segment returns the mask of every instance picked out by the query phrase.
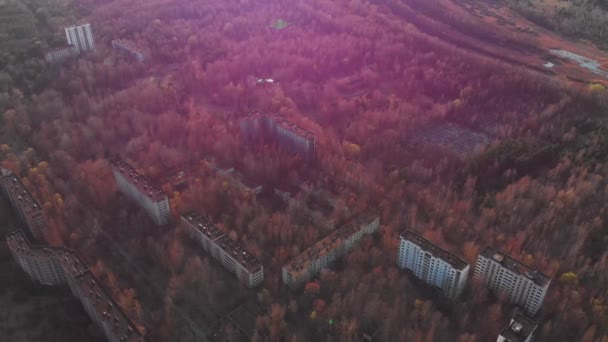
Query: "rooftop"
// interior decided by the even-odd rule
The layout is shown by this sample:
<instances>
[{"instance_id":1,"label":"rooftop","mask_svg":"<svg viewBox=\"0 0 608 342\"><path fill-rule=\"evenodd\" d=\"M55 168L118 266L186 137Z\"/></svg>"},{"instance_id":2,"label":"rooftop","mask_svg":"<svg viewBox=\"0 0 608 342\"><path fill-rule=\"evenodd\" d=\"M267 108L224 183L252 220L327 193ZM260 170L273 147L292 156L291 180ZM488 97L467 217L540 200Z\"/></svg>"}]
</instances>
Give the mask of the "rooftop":
<instances>
[{"instance_id":1,"label":"rooftop","mask_svg":"<svg viewBox=\"0 0 608 342\"><path fill-rule=\"evenodd\" d=\"M429 241L425 239L420 235L412 231L408 230L399 235L404 239L409 241L415 244L425 251L430 252L434 256L448 263L455 268L462 270L469 265L466 261L459 257L443 249Z\"/></svg>"},{"instance_id":2,"label":"rooftop","mask_svg":"<svg viewBox=\"0 0 608 342\"><path fill-rule=\"evenodd\" d=\"M68 46L61 47L51 48L47 50L46 49L46 53L51 53L55 52L64 51L70 50L71 51L76 49L76 46L71 44L66 45Z\"/></svg>"},{"instance_id":3,"label":"rooftop","mask_svg":"<svg viewBox=\"0 0 608 342\"><path fill-rule=\"evenodd\" d=\"M510 322L508 326L507 326L501 331L500 336L504 337L507 341L512 342L525 342L530 335L532 335L537 327L537 323L528 318L523 315L517 314Z\"/></svg>"},{"instance_id":4,"label":"rooftop","mask_svg":"<svg viewBox=\"0 0 608 342\"><path fill-rule=\"evenodd\" d=\"M32 214L36 211L41 210L41 207L38 203L29 192L20 180L14 173L6 169L2 169L2 178L1 182L7 192L11 193L13 198L15 198L19 206L21 211L25 214Z\"/></svg>"},{"instance_id":5,"label":"rooftop","mask_svg":"<svg viewBox=\"0 0 608 342\"><path fill-rule=\"evenodd\" d=\"M151 182L145 177L136 171L132 166L121 160L117 159L111 162L113 169L117 170L120 174L132 184L136 186L140 192L153 201L156 202L163 200L167 197L165 193L161 190L153 186Z\"/></svg>"},{"instance_id":6,"label":"rooftop","mask_svg":"<svg viewBox=\"0 0 608 342\"><path fill-rule=\"evenodd\" d=\"M310 139L314 139L313 133L295 124L281 116L277 114L262 114L257 112L255 113L251 113L242 119L247 120L264 119L271 120L275 125L279 125L303 137Z\"/></svg>"},{"instance_id":7,"label":"rooftop","mask_svg":"<svg viewBox=\"0 0 608 342\"><path fill-rule=\"evenodd\" d=\"M64 247L55 247L36 245L31 245L30 241L22 230L18 230L7 234L6 238L7 244L10 249L21 255L45 259L56 258L64 266L64 270L68 271L70 275L75 276L88 270L88 266L86 264L75 251Z\"/></svg>"},{"instance_id":8,"label":"rooftop","mask_svg":"<svg viewBox=\"0 0 608 342\"><path fill-rule=\"evenodd\" d=\"M232 239L227 235L224 235L215 241L216 245L226 252L228 254L242 265L246 269L250 272L255 271L261 267L261 264L257 258L248 252L236 241Z\"/></svg>"},{"instance_id":9,"label":"rooftop","mask_svg":"<svg viewBox=\"0 0 608 342\"><path fill-rule=\"evenodd\" d=\"M17 230L6 235L6 241L9 249L21 255L27 255L34 256L40 254L35 251L33 251L29 240L26 236L24 232L20 230ZM40 256L44 256L41 253Z\"/></svg>"},{"instance_id":10,"label":"rooftop","mask_svg":"<svg viewBox=\"0 0 608 342\"><path fill-rule=\"evenodd\" d=\"M92 24L88 23L84 23L82 24L75 24L67 26L65 27L67 28L71 28L90 25Z\"/></svg>"},{"instance_id":11,"label":"rooftop","mask_svg":"<svg viewBox=\"0 0 608 342\"><path fill-rule=\"evenodd\" d=\"M352 235L366 225L370 223L378 217L374 215L368 214L359 217L331 232L331 233L297 256L286 266L287 271L291 273L297 273L303 270L309 263L318 259L337 247L342 240Z\"/></svg>"},{"instance_id":12,"label":"rooftop","mask_svg":"<svg viewBox=\"0 0 608 342\"><path fill-rule=\"evenodd\" d=\"M216 226L196 211L192 211L182 215L182 221L186 222L204 234L220 248L230 255L250 272L254 271L261 267L261 263L251 254L244 249L240 244L229 237Z\"/></svg>"},{"instance_id":13,"label":"rooftop","mask_svg":"<svg viewBox=\"0 0 608 342\"><path fill-rule=\"evenodd\" d=\"M104 289L94 275L89 270L76 277L76 286L78 286L81 294L81 300L90 303L96 310L95 315L100 319L100 323L107 325L112 326L112 334L116 336L116 340L125 341L142 341L144 336L123 311L120 307Z\"/></svg>"},{"instance_id":14,"label":"rooftop","mask_svg":"<svg viewBox=\"0 0 608 342\"><path fill-rule=\"evenodd\" d=\"M136 46L132 43L128 41L124 40L112 40L111 44L114 46L114 45L118 45L119 46L129 50L129 51L142 53L142 51Z\"/></svg>"},{"instance_id":15,"label":"rooftop","mask_svg":"<svg viewBox=\"0 0 608 342\"><path fill-rule=\"evenodd\" d=\"M270 117L274 120L276 124L288 129L289 130L296 133L301 136L310 139L314 139L314 137L313 133L289 121L281 116L277 115L273 115Z\"/></svg>"},{"instance_id":16,"label":"rooftop","mask_svg":"<svg viewBox=\"0 0 608 342\"><path fill-rule=\"evenodd\" d=\"M207 236L211 240L213 241L225 234L222 231L196 211L192 211L187 213L182 216L182 221L186 222Z\"/></svg>"},{"instance_id":17,"label":"rooftop","mask_svg":"<svg viewBox=\"0 0 608 342\"><path fill-rule=\"evenodd\" d=\"M517 274L523 275L536 283L537 285L542 287L547 286L550 281L549 277L526 265L512 258L506 254L499 251L491 247L487 247L480 253L485 257L499 263L504 267Z\"/></svg>"}]
</instances>

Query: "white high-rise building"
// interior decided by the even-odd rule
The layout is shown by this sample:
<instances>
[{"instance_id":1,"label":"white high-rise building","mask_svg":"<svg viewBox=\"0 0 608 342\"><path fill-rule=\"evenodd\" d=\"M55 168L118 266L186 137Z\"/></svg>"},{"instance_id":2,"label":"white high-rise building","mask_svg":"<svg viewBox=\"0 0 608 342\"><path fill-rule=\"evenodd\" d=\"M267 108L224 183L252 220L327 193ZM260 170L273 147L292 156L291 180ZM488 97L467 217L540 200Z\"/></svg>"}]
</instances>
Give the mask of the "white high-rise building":
<instances>
[{"instance_id":1,"label":"white high-rise building","mask_svg":"<svg viewBox=\"0 0 608 342\"><path fill-rule=\"evenodd\" d=\"M140 206L157 225L161 226L169 223L171 214L168 198L164 192L152 186L150 182L142 175L137 172L132 166L120 160L112 161L113 174L117 186L122 193Z\"/></svg>"},{"instance_id":2,"label":"white high-rise building","mask_svg":"<svg viewBox=\"0 0 608 342\"><path fill-rule=\"evenodd\" d=\"M68 45L73 45L78 53L86 51L95 51L95 46L94 39L92 31L91 24L84 24L80 25L74 25L67 27L65 27L65 31Z\"/></svg>"},{"instance_id":3,"label":"white high-rise building","mask_svg":"<svg viewBox=\"0 0 608 342\"><path fill-rule=\"evenodd\" d=\"M467 262L455 255L442 249L419 235L411 231L406 231L400 235L400 243L397 262L399 267L411 271L415 276L423 281L440 289L449 298L456 298L461 294L466 284L470 267Z\"/></svg>"},{"instance_id":4,"label":"white high-rise building","mask_svg":"<svg viewBox=\"0 0 608 342\"><path fill-rule=\"evenodd\" d=\"M510 321L509 325L504 328L501 332L497 339L497 342L530 342L534 339L534 334L537 328L537 323L533 321L521 314L516 314Z\"/></svg>"},{"instance_id":5,"label":"white high-rise building","mask_svg":"<svg viewBox=\"0 0 608 342\"><path fill-rule=\"evenodd\" d=\"M487 246L478 257L474 273L474 277L485 281L489 289L495 293L502 293L506 295L509 301L522 307L528 314L533 315L538 311L542 304L551 281L549 277L494 249Z\"/></svg>"}]
</instances>

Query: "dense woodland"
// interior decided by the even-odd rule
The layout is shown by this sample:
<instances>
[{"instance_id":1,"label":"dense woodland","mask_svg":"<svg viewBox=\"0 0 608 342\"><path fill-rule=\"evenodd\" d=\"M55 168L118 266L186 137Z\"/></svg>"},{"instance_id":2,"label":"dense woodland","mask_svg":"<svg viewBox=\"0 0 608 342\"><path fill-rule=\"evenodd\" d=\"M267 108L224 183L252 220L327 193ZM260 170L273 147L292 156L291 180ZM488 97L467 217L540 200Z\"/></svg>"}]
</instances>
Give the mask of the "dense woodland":
<instances>
[{"instance_id":1,"label":"dense woodland","mask_svg":"<svg viewBox=\"0 0 608 342\"><path fill-rule=\"evenodd\" d=\"M254 297L262 309L255 319L254 341L350 341L366 332L381 341L492 341L517 309L473 281L461 299L451 303L395 267L399 232L411 228L474 265L478 253L485 245L493 245L554 278L540 315L539 341L608 341L608 135L606 90L599 87L583 87L506 65L447 45L420 32L380 2L364 0L259 1L149 0L78 1L62 6L50 2L0 0L2 51L0 55L0 164L16 172L46 209L49 243L69 245L81 252L127 312L148 329L151 341L196 339L180 319L211 319L199 307L228 308L238 297ZM175 218L191 208L204 212L263 261L266 279L262 288L249 292L186 239L179 227L157 228L116 190L108 161L119 154L169 194ZM349 218L367 209L377 210L381 218L381 233L367 239L332 270L326 270L300 292L290 292L282 285L280 267ZM252 111L274 111L316 134L318 159L310 165L271 146L241 146L237 118ZM326 219L333 225L315 225L302 214L302 205L281 206L238 189L219 177L204 159L235 166L264 185L306 185L297 198L302 203L318 188L334 196L333 209ZM412 149L408 141L421 128L443 122L450 122L491 135L492 143L483 151L463 160L440 148ZM62 44L64 25L88 20L93 26L98 50L62 66L45 65L42 50ZM111 39L129 39L147 53L143 65L110 48ZM130 265L138 265L162 285L140 286ZM169 177L181 169L187 172L190 184L183 191L173 187ZM232 341L239 332L227 323L223 339ZM278 84L257 84L256 77L273 78ZM272 27L279 18L290 24L285 28Z\"/></svg>"},{"instance_id":2,"label":"dense woodland","mask_svg":"<svg viewBox=\"0 0 608 342\"><path fill-rule=\"evenodd\" d=\"M509 2L513 4L514 8L530 19L539 24L548 28L556 30L572 37L580 37L590 40L594 42L604 49L608 49L608 3L601 0L562 0L558 1L546 0L510 0Z\"/></svg>"}]
</instances>

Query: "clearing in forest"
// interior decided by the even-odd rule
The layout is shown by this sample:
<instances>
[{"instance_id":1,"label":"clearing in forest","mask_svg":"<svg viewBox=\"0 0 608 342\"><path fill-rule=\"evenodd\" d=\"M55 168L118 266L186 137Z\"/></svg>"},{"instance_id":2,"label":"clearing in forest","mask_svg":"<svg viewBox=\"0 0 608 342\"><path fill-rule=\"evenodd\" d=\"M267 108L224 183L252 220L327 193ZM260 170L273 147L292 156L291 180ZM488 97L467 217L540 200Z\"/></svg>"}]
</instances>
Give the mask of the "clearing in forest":
<instances>
[{"instance_id":1,"label":"clearing in forest","mask_svg":"<svg viewBox=\"0 0 608 342\"><path fill-rule=\"evenodd\" d=\"M426 145L438 146L446 149L452 153L463 159L481 150L490 143L490 137L483 133L474 131L470 129L451 123L443 123L441 124L428 126L415 133L410 142L413 146Z\"/></svg>"}]
</instances>

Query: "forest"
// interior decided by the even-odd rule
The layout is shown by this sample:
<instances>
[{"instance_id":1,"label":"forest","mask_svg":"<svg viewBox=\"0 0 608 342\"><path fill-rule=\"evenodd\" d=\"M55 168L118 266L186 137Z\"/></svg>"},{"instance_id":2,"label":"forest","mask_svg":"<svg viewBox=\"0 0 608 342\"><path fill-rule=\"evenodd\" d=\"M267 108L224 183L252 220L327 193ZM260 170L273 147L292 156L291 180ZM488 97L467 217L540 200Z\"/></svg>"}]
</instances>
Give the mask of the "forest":
<instances>
[{"instance_id":1,"label":"forest","mask_svg":"<svg viewBox=\"0 0 608 342\"><path fill-rule=\"evenodd\" d=\"M608 48L608 5L605 1L597 0L568 0L559 2L543 0L510 0L509 2L513 4L515 9L533 21L543 26L573 37L579 37L593 41L599 46L604 49Z\"/></svg>"},{"instance_id":2,"label":"forest","mask_svg":"<svg viewBox=\"0 0 608 342\"><path fill-rule=\"evenodd\" d=\"M244 334L254 341L354 341L366 333L378 341L492 341L518 309L472 280L462 297L451 303L396 267L399 233L409 228L474 265L479 251L490 245L549 275L553 280L539 315L538 341L608 341L608 130L606 89L524 69L446 44L416 29L386 3L369 0L210 1L206 0L126 0L53 2L0 0L0 115L0 165L16 173L46 210L48 243L78 250L124 309L147 330L149 341L195 341L203 331L247 300L259 307L248 315L253 331L245 331L230 320L220 320L223 341L238 340ZM203 212L262 261L265 271L264 285L254 290L246 289L188 239L178 225L156 228L146 215L117 191L109 161L119 154L168 194L175 223L181 214L194 209ZM280 267L350 218L371 208L380 216L381 230L299 291L290 291L282 284ZM239 134L239 118L253 111L277 113L316 135L317 161L309 164L270 145L243 146ZM64 44L63 27L76 22L91 22L97 49L61 66L44 64L43 50ZM487 146L456 153L448 146L412 143L420 134L441 126L461 127L462 134L484 135ZM294 202L280 203L265 190L259 197L230 183L208 163L234 167L266 188L298 188ZM130 40L147 55L143 64L111 48L112 39ZM322 192L333 204L312 219L305 214L308 203ZM171 178L181 170L187 175L187 187L176 187ZM530 45L530 37L512 36L513 44ZM271 78L276 82L259 84L257 78ZM402 1L415 8L420 1Z\"/></svg>"}]
</instances>

